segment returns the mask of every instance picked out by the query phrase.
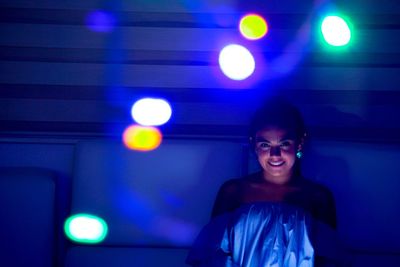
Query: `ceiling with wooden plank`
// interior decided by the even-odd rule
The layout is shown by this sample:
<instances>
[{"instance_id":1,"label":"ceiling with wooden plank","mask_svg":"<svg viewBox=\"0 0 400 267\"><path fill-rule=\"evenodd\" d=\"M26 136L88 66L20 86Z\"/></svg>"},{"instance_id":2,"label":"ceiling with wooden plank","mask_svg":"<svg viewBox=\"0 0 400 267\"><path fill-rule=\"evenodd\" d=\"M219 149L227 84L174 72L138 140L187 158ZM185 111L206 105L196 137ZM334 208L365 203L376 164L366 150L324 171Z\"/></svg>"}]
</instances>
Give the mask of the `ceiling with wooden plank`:
<instances>
[{"instance_id":1,"label":"ceiling with wooden plank","mask_svg":"<svg viewBox=\"0 0 400 267\"><path fill-rule=\"evenodd\" d=\"M216 0L212 1L166 0L99 1L1 0L0 5L0 127L1 134L35 132L106 134L116 133L131 123L130 107L139 97L150 96L163 97L171 103L173 110L171 122L162 129L168 135L232 136L241 137L246 136L246 126L254 110L270 95L279 94L286 96L300 107L313 134L322 138L400 142L400 16L400 8L396 1L293 1L256 1ZM231 81L220 72L217 59L220 49L228 43L237 43L247 46L254 54L257 62L255 74L247 81ZM332 51L320 42L318 31L320 20L332 6L346 15L353 23L353 41L347 48ZM258 41L248 41L241 37L237 29L238 20L249 11L259 13L267 19L270 29L266 37ZM102 19L108 28L95 31L88 26L89 15L100 10L109 16Z\"/></svg>"}]
</instances>

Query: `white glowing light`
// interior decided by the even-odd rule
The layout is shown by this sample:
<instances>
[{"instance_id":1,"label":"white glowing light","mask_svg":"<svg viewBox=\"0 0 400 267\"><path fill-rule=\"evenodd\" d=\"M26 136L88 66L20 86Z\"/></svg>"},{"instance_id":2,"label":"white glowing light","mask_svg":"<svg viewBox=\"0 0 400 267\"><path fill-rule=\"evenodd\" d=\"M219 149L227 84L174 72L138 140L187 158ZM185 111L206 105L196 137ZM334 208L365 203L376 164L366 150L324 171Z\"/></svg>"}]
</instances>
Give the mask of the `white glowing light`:
<instances>
[{"instance_id":1,"label":"white glowing light","mask_svg":"<svg viewBox=\"0 0 400 267\"><path fill-rule=\"evenodd\" d=\"M328 16L323 21L321 26L321 30L323 34L323 36L327 43L333 46L343 46L349 43L349 42L351 38L351 32L349 27L345 20L340 17L336 16Z\"/></svg>"},{"instance_id":2,"label":"white glowing light","mask_svg":"<svg viewBox=\"0 0 400 267\"><path fill-rule=\"evenodd\" d=\"M98 243L102 241L106 237L108 230L107 225L104 220L98 217L92 215L86 214L77 214L67 219L64 226L64 230L67 236L72 240L76 242L87 243Z\"/></svg>"},{"instance_id":3,"label":"white glowing light","mask_svg":"<svg viewBox=\"0 0 400 267\"><path fill-rule=\"evenodd\" d=\"M89 218L76 218L76 219L72 221L70 226L71 232L73 235L80 239L96 239L100 236L101 236L102 229L102 225L97 220Z\"/></svg>"},{"instance_id":4,"label":"white glowing light","mask_svg":"<svg viewBox=\"0 0 400 267\"><path fill-rule=\"evenodd\" d=\"M143 98L134 103L131 110L131 114L134 120L139 124L146 126L156 126L164 124L169 120L172 114L172 110L168 102L162 99L150 98Z\"/></svg>"},{"instance_id":5,"label":"white glowing light","mask_svg":"<svg viewBox=\"0 0 400 267\"><path fill-rule=\"evenodd\" d=\"M254 72L255 68L255 61L253 56L248 49L240 45L232 44L227 46L222 49L219 55L219 64L222 71L225 75L231 79L236 80L243 80L247 78Z\"/></svg>"}]
</instances>

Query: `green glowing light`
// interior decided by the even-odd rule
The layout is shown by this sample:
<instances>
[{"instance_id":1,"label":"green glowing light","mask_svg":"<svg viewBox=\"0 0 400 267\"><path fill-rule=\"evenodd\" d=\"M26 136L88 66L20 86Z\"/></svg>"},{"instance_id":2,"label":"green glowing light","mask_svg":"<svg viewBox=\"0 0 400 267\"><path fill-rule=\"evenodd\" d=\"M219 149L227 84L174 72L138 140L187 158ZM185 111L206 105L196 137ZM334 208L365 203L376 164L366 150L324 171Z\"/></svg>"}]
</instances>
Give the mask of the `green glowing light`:
<instances>
[{"instance_id":1,"label":"green glowing light","mask_svg":"<svg viewBox=\"0 0 400 267\"><path fill-rule=\"evenodd\" d=\"M342 18L338 16L326 16L321 25L321 31L325 41L330 45L337 47L344 46L350 42L352 34L348 23Z\"/></svg>"},{"instance_id":2,"label":"green glowing light","mask_svg":"<svg viewBox=\"0 0 400 267\"><path fill-rule=\"evenodd\" d=\"M102 242L105 238L108 232L108 226L104 220L96 216L88 214L77 214L68 218L65 222L64 227L64 231L67 237L74 242L83 243L93 244Z\"/></svg>"}]
</instances>

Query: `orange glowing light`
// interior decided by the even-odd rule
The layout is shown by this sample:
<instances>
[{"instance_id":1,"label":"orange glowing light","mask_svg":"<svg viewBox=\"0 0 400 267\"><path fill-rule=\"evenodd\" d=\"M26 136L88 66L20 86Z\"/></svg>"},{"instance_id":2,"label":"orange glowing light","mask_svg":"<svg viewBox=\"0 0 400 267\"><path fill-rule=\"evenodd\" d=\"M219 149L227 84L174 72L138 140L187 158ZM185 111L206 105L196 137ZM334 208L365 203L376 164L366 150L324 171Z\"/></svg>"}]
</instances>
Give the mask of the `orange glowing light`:
<instances>
[{"instance_id":1,"label":"orange glowing light","mask_svg":"<svg viewBox=\"0 0 400 267\"><path fill-rule=\"evenodd\" d=\"M136 125L132 125L125 129L123 136L123 142L127 148L139 151L150 151L155 149L161 144L162 138L162 134L157 128L153 127L144 126Z\"/></svg>"}]
</instances>

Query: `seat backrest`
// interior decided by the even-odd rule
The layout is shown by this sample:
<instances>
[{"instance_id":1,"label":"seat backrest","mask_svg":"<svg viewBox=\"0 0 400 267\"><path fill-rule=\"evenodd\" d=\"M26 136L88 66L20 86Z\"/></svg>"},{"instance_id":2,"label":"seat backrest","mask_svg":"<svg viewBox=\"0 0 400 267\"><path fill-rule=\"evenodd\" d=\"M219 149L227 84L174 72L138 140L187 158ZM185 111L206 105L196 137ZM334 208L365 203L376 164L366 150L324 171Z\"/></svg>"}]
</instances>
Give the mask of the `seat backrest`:
<instances>
[{"instance_id":1,"label":"seat backrest","mask_svg":"<svg viewBox=\"0 0 400 267\"><path fill-rule=\"evenodd\" d=\"M164 140L163 144L156 150L149 152L140 152L129 150L119 142L109 141L90 141L79 143L76 150L76 160L73 185L73 191L71 213L87 212L97 214L108 222L110 228L109 237L104 241L108 244L179 245L190 245L199 230L209 219L212 206L218 188L222 182L230 178L238 177L246 171L244 167L245 153L242 143L233 142L184 140Z\"/></svg>"},{"instance_id":2,"label":"seat backrest","mask_svg":"<svg viewBox=\"0 0 400 267\"><path fill-rule=\"evenodd\" d=\"M44 169L34 168L12 167L14 168L0 168L0 259L0 266L26 267L37 266L47 267L54 266L55 240L55 173Z\"/></svg>"},{"instance_id":3,"label":"seat backrest","mask_svg":"<svg viewBox=\"0 0 400 267\"><path fill-rule=\"evenodd\" d=\"M187 252L201 228L209 221L213 203L220 185L227 179L242 176L246 171L247 151L243 143L231 141L195 140L164 140L160 147L150 152L139 152L127 149L118 141L84 141L77 145L75 158L76 162L73 180L71 214L87 213L99 216L107 222L109 229L109 234L101 244L96 246L77 246L70 248L67 254L67 266L112 266L116 258L120 266L185 266L185 259Z\"/></svg>"}]
</instances>

